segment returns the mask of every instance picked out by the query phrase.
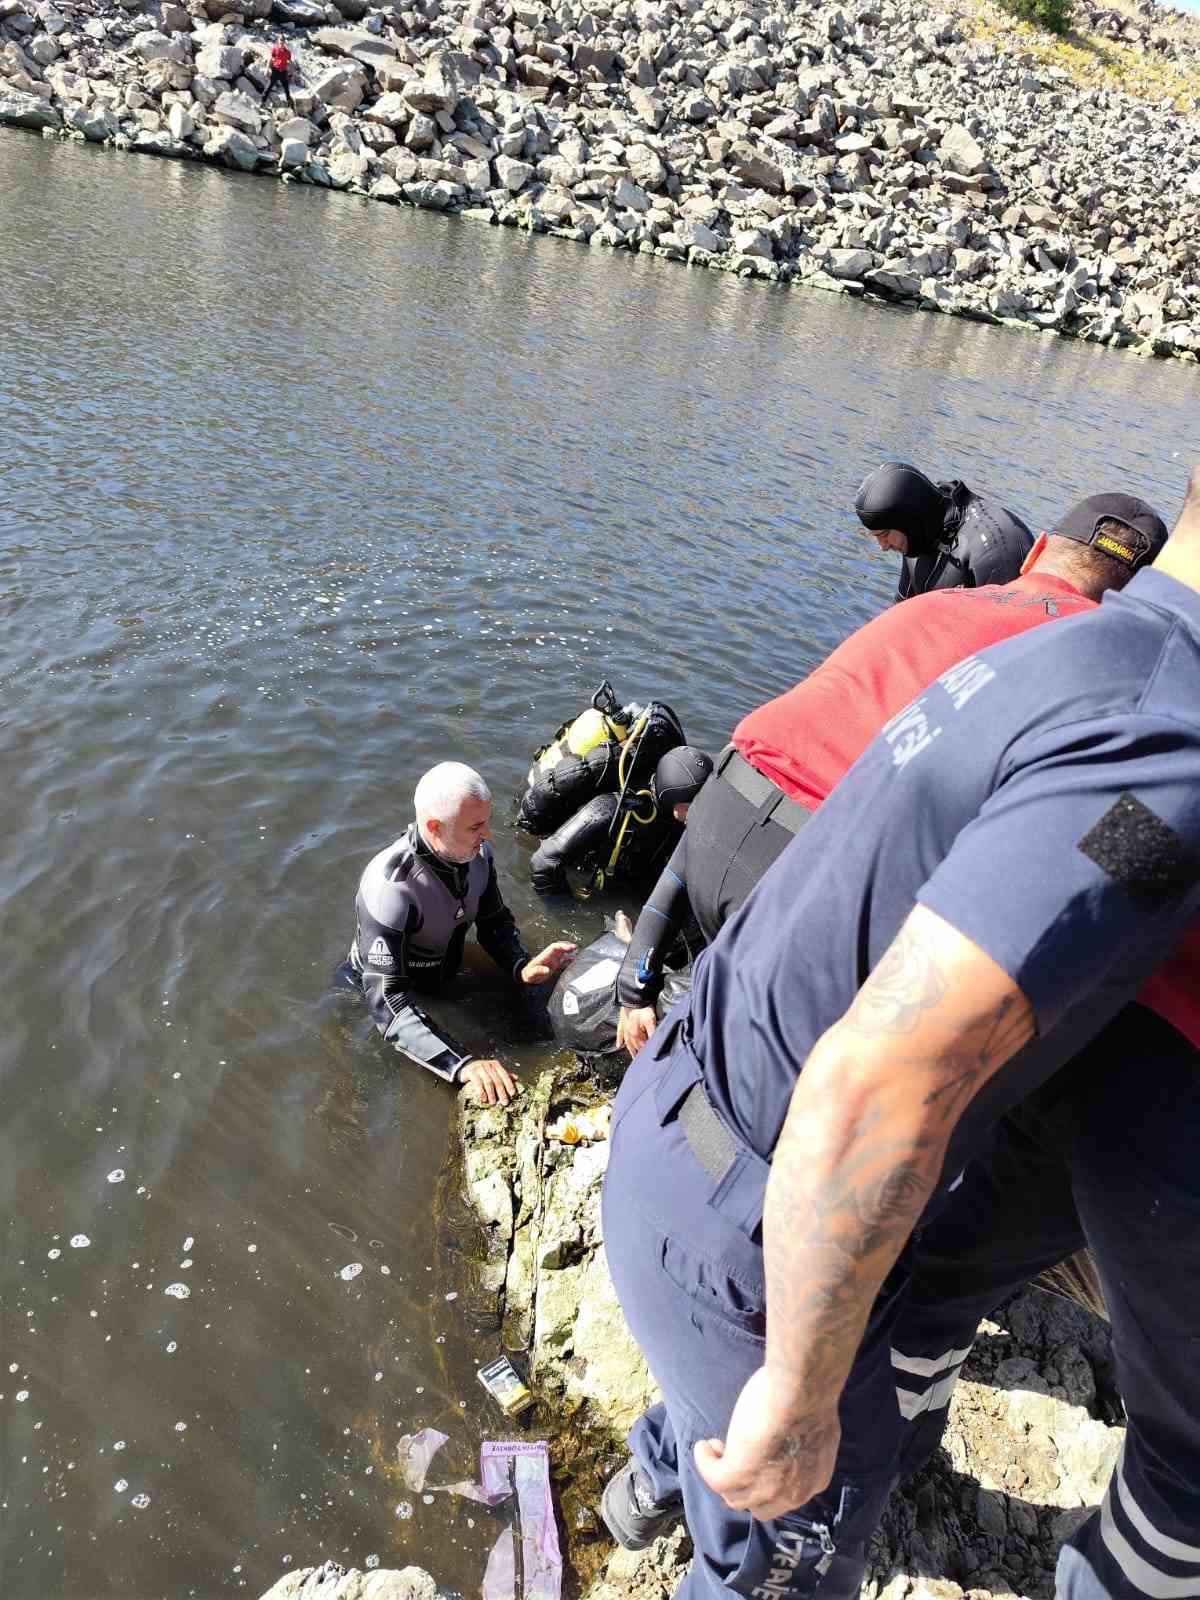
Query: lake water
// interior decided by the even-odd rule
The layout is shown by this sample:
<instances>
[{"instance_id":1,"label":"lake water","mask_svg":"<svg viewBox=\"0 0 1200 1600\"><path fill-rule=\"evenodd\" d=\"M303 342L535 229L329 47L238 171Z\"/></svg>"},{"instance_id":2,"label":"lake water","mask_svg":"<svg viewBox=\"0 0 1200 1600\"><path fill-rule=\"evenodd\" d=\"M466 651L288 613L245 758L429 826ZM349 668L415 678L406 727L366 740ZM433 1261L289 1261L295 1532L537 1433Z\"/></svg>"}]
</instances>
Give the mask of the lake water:
<instances>
[{"instance_id":1,"label":"lake water","mask_svg":"<svg viewBox=\"0 0 1200 1600\"><path fill-rule=\"evenodd\" d=\"M533 749L608 676L622 697L665 697L695 742L717 749L743 711L792 683L891 595L896 573L852 520L857 482L888 455L988 488L1040 525L1083 493L1128 488L1175 515L1194 451L1194 372L1049 340L753 284L294 187L10 134L0 137L0 734L6 799L0 849L5 1024L0 1049L0 1592L8 1599L260 1594L288 1565L421 1562L444 1583L475 1594L496 1525L465 1501L407 1495L388 1474L399 1434L432 1425L451 1435L431 1481L468 1477L481 1439L504 1429L472 1378L497 1341L474 1313L436 1203L453 1102L445 1085L395 1059L328 981L351 938L355 882L366 859L407 825L413 782L432 761L455 755L481 767L500 799L496 847L504 887L530 944L598 932L604 907L580 905L565 927L535 900L509 806ZM533 1071L542 1049L514 1036L487 961L471 967L442 1013L463 1037Z\"/></svg>"}]
</instances>

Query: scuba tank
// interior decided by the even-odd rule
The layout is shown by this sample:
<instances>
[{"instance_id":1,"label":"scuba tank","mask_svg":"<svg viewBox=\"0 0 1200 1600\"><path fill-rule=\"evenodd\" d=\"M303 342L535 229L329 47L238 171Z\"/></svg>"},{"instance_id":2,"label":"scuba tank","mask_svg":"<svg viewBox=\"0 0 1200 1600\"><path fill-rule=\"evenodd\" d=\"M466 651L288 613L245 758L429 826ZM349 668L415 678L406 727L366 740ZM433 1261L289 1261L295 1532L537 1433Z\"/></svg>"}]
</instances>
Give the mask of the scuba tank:
<instances>
[{"instance_id":1,"label":"scuba tank","mask_svg":"<svg viewBox=\"0 0 1200 1600\"><path fill-rule=\"evenodd\" d=\"M560 728L551 741L536 752L519 805L517 826L543 838L554 831L593 796L612 791L631 794L647 785L662 754L686 741L676 713L662 702L652 701L644 708L632 703L620 708L610 683L605 681L593 696L589 708Z\"/></svg>"},{"instance_id":2,"label":"scuba tank","mask_svg":"<svg viewBox=\"0 0 1200 1600\"><path fill-rule=\"evenodd\" d=\"M571 756L581 760L599 747L622 743L627 738L631 717L640 709L632 706L624 711L618 707L611 684L606 679L593 696L588 709L559 728L549 743L537 750L527 778L527 786L532 787L542 778L554 770L564 758Z\"/></svg>"}]
</instances>

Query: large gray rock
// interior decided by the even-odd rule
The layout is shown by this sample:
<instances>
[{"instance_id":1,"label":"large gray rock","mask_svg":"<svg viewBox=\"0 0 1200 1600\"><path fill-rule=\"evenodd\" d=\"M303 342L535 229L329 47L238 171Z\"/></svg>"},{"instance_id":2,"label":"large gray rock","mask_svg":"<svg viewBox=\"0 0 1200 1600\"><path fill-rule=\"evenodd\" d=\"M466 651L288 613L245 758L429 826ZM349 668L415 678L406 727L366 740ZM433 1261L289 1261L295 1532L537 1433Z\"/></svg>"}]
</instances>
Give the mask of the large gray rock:
<instances>
[{"instance_id":1,"label":"large gray rock","mask_svg":"<svg viewBox=\"0 0 1200 1600\"><path fill-rule=\"evenodd\" d=\"M135 36L133 47L145 62L166 60L184 64L192 64L192 52L189 40L177 36L171 37L155 30L148 30Z\"/></svg>"},{"instance_id":2,"label":"large gray rock","mask_svg":"<svg viewBox=\"0 0 1200 1600\"><path fill-rule=\"evenodd\" d=\"M630 104L635 115L644 126L656 131L663 126L668 114L667 103L663 96L635 86L629 93Z\"/></svg>"},{"instance_id":3,"label":"large gray rock","mask_svg":"<svg viewBox=\"0 0 1200 1600\"><path fill-rule=\"evenodd\" d=\"M315 42L328 53L356 60L362 65L373 69L394 64L397 59L397 49L393 44L365 30L322 28L312 35Z\"/></svg>"},{"instance_id":4,"label":"large gray rock","mask_svg":"<svg viewBox=\"0 0 1200 1600\"><path fill-rule=\"evenodd\" d=\"M534 169L530 164L501 155L495 158L494 166L497 182L511 193L515 193L522 189L534 176Z\"/></svg>"},{"instance_id":5,"label":"large gray rock","mask_svg":"<svg viewBox=\"0 0 1200 1600\"><path fill-rule=\"evenodd\" d=\"M307 146L315 144L319 137L318 129L312 122L302 116L294 116L276 124L276 133L280 140L299 140Z\"/></svg>"},{"instance_id":6,"label":"large gray rock","mask_svg":"<svg viewBox=\"0 0 1200 1600\"><path fill-rule=\"evenodd\" d=\"M408 125L404 141L408 148L415 151L425 151L433 145L437 132L437 124L433 119L420 112L413 112Z\"/></svg>"},{"instance_id":7,"label":"large gray rock","mask_svg":"<svg viewBox=\"0 0 1200 1600\"><path fill-rule=\"evenodd\" d=\"M614 69L618 51L615 47L589 44L577 44L571 61L576 70L582 73L603 77L608 76Z\"/></svg>"},{"instance_id":8,"label":"large gray rock","mask_svg":"<svg viewBox=\"0 0 1200 1600\"><path fill-rule=\"evenodd\" d=\"M165 0L160 9L161 25L165 32L174 33L191 34L193 18L185 7L170 0Z\"/></svg>"},{"instance_id":9,"label":"large gray rock","mask_svg":"<svg viewBox=\"0 0 1200 1600\"><path fill-rule=\"evenodd\" d=\"M28 48L28 55L37 65L43 67L48 66L59 58L61 50L57 40L48 33L43 33L33 39Z\"/></svg>"},{"instance_id":10,"label":"large gray rock","mask_svg":"<svg viewBox=\"0 0 1200 1600\"><path fill-rule=\"evenodd\" d=\"M988 165L984 150L964 126L954 125L947 129L938 148L939 157L944 165L968 177L983 172Z\"/></svg>"},{"instance_id":11,"label":"large gray rock","mask_svg":"<svg viewBox=\"0 0 1200 1600\"><path fill-rule=\"evenodd\" d=\"M733 234L731 240L732 251L736 254L761 258L769 261L773 259L774 252L771 237L762 229L736 229Z\"/></svg>"},{"instance_id":12,"label":"large gray rock","mask_svg":"<svg viewBox=\"0 0 1200 1600\"><path fill-rule=\"evenodd\" d=\"M920 275L908 270L906 263L902 261L891 263L885 261L883 265L864 274L864 281L884 294L901 299L914 299L920 294L922 282Z\"/></svg>"},{"instance_id":13,"label":"large gray rock","mask_svg":"<svg viewBox=\"0 0 1200 1600\"><path fill-rule=\"evenodd\" d=\"M637 184L648 190L656 190L663 185L667 177L667 168L660 156L646 145L633 145L626 152L626 162L631 175Z\"/></svg>"},{"instance_id":14,"label":"large gray rock","mask_svg":"<svg viewBox=\"0 0 1200 1600\"><path fill-rule=\"evenodd\" d=\"M102 143L114 137L118 131L118 122L112 111L102 106L74 106L64 116L64 124L82 133L89 142Z\"/></svg>"},{"instance_id":15,"label":"large gray rock","mask_svg":"<svg viewBox=\"0 0 1200 1600\"><path fill-rule=\"evenodd\" d=\"M348 1571L333 1561L328 1561L320 1567L305 1569L285 1574L267 1591L261 1600L437 1600L438 1590L434 1579L422 1569L413 1566L395 1570L380 1569L364 1572L353 1569Z\"/></svg>"},{"instance_id":16,"label":"large gray rock","mask_svg":"<svg viewBox=\"0 0 1200 1600\"><path fill-rule=\"evenodd\" d=\"M724 242L708 226L694 219L684 219L675 223L674 235L684 248L695 248L711 253L718 253L724 249Z\"/></svg>"},{"instance_id":17,"label":"large gray rock","mask_svg":"<svg viewBox=\"0 0 1200 1600\"><path fill-rule=\"evenodd\" d=\"M195 130L195 119L192 113L181 104L176 103L170 106L167 112L167 122L168 130L175 141L182 141L188 139Z\"/></svg>"},{"instance_id":18,"label":"large gray rock","mask_svg":"<svg viewBox=\"0 0 1200 1600\"><path fill-rule=\"evenodd\" d=\"M311 0L273 0L270 14L273 21L300 27L312 27L319 26L325 22L325 8Z\"/></svg>"},{"instance_id":19,"label":"large gray rock","mask_svg":"<svg viewBox=\"0 0 1200 1600\"><path fill-rule=\"evenodd\" d=\"M30 94L11 93L0 93L0 125L19 127L33 130L61 127L61 116L48 100Z\"/></svg>"},{"instance_id":20,"label":"large gray rock","mask_svg":"<svg viewBox=\"0 0 1200 1600\"><path fill-rule=\"evenodd\" d=\"M260 153L255 143L237 128L223 125L203 146L205 155L235 169L253 171L260 162Z\"/></svg>"},{"instance_id":21,"label":"large gray rock","mask_svg":"<svg viewBox=\"0 0 1200 1600\"><path fill-rule=\"evenodd\" d=\"M412 113L408 105L399 93L386 93L378 98L373 105L366 108L362 114L364 118L381 123L394 130L407 124Z\"/></svg>"},{"instance_id":22,"label":"large gray rock","mask_svg":"<svg viewBox=\"0 0 1200 1600\"><path fill-rule=\"evenodd\" d=\"M405 99L413 109L432 114L439 112L453 112L462 92L461 82L456 72L443 60L436 60L427 66L424 78L406 83L402 91Z\"/></svg>"},{"instance_id":23,"label":"large gray rock","mask_svg":"<svg viewBox=\"0 0 1200 1600\"><path fill-rule=\"evenodd\" d=\"M239 47L231 45L211 44L203 47L195 57L195 72L204 77L232 82L242 73L245 62L243 51Z\"/></svg>"},{"instance_id":24,"label":"large gray rock","mask_svg":"<svg viewBox=\"0 0 1200 1600\"><path fill-rule=\"evenodd\" d=\"M621 209L642 213L649 209L650 197L642 188L627 177L620 177L613 190L613 202Z\"/></svg>"},{"instance_id":25,"label":"large gray rock","mask_svg":"<svg viewBox=\"0 0 1200 1600\"><path fill-rule=\"evenodd\" d=\"M219 122L247 133L257 133L262 123L263 114L259 106L246 95L235 91L230 91L220 95L215 102L214 111Z\"/></svg>"},{"instance_id":26,"label":"large gray rock","mask_svg":"<svg viewBox=\"0 0 1200 1600\"><path fill-rule=\"evenodd\" d=\"M356 109L361 104L365 91L365 74L361 66L356 64L352 67L337 67L323 74L311 86L312 92L327 106L349 111Z\"/></svg>"},{"instance_id":27,"label":"large gray rock","mask_svg":"<svg viewBox=\"0 0 1200 1600\"><path fill-rule=\"evenodd\" d=\"M726 159L729 172L739 181L749 187L760 188L773 193L779 193L783 187L783 174L780 165L763 154L748 142L739 140L732 144Z\"/></svg>"},{"instance_id":28,"label":"large gray rock","mask_svg":"<svg viewBox=\"0 0 1200 1600\"><path fill-rule=\"evenodd\" d=\"M717 109L710 98L698 89L684 96L681 108L681 114L688 123L703 123L711 120L718 115Z\"/></svg>"},{"instance_id":29,"label":"large gray rock","mask_svg":"<svg viewBox=\"0 0 1200 1600\"><path fill-rule=\"evenodd\" d=\"M860 280L875 264L874 258L871 252L863 249L845 248L837 248L829 250L825 270L834 278L840 280Z\"/></svg>"}]
</instances>

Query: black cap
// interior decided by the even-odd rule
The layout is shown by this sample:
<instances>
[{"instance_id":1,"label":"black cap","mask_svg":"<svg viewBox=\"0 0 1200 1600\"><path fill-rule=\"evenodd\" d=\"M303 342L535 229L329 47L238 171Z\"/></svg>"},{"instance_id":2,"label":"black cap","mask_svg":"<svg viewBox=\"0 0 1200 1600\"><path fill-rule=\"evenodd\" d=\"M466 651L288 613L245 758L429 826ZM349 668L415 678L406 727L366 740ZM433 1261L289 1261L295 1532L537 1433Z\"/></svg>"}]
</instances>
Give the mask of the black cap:
<instances>
[{"instance_id":1,"label":"black cap","mask_svg":"<svg viewBox=\"0 0 1200 1600\"><path fill-rule=\"evenodd\" d=\"M1066 538L1091 547L1135 571L1153 561L1167 540L1168 530L1164 521L1145 501L1130 495L1115 493L1091 496L1074 505L1050 531L1051 535ZM1121 524L1122 533L1100 527L1108 521Z\"/></svg>"},{"instance_id":2,"label":"black cap","mask_svg":"<svg viewBox=\"0 0 1200 1600\"><path fill-rule=\"evenodd\" d=\"M656 766L653 783L653 789L657 803L665 809L681 803L691 803L713 770L713 763L710 757L701 750L682 744L663 755Z\"/></svg>"}]
</instances>

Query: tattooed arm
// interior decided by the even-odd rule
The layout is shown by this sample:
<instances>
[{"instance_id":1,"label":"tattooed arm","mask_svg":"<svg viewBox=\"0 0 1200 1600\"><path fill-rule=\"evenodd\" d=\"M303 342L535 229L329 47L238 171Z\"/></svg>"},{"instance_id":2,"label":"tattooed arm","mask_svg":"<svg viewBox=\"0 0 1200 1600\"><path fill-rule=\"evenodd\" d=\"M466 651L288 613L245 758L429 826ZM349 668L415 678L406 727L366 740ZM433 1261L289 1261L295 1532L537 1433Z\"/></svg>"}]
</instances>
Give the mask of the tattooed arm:
<instances>
[{"instance_id":1,"label":"tattooed arm","mask_svg":"<svg viewBox=\"0 0 1200 1600\"><path fill-rule=\"evenodd\" d=\"M732 1505L764 1521L803 1504L829 1483L839 1442L838 1403L876 1293L899 1255L938 1179L949 1136L972 1096L1034 1034L1033 1012L1018 988L993 960L936 914L918 904L846 1013L818 1042L803 1066L773 1158L763 1214L768 1326L765 1364L749 1379L734 1409L725 1440L702 1441L695 1450L703 1478Z\"/></svg>"}]
</instances>

